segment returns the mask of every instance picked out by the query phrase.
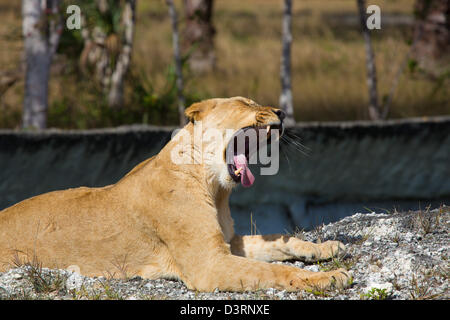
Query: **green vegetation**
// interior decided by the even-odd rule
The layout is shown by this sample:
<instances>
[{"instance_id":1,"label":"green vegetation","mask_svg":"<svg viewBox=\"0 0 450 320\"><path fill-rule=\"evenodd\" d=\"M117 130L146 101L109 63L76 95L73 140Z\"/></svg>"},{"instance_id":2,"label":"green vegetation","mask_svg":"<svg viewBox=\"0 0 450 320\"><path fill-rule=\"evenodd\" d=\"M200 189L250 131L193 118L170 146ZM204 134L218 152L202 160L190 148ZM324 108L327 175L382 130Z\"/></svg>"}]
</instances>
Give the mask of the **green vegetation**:
<instances>
[{"instance_id":1,"label":"green vegetation","mask_svg":"<svg viewBox=\"0 0 450 320\"><path fill-rule=\"evenodd\" d=\"M368 293L362 295L362 298L365 298L371 300L384 300L388 299L390 295L389 294L386 289L374 288L373 288L367 292Z\"/></svg>"},{"instance_id":2,"label":"green vegetation","mask_svg":"<svg viewBox=\"0 0 450 320\"><path fill-rule=\"evenodd\" d=\"M79 58L83 43L79 31L64 31L54 64L50 86L48 127L81 128L107 127L135 123L178 125L174 80L171 29L165 1L139 1L132 62L126 81L124 109L112 110L107 107L102 91L92 78L80 72ZM344 0L328 1L307 0L294 3L293 15L292 80L296 121L326 121L367 119L367 95L364 45L358 24L345 22L347 18L356 16L356 2ZM281 43L282 0L250 1L226 0L215 4L214 21L217 32L216 40L217 68L212 73L193 75L185 65L185 92L187 105L199 99L240 95L249 97L265 105L277 105L280 91L279 71ZM449 74L445 73L438 79L431 79L423 74L412 59L402 76L391 107L390 118L442 115L450 113L448 82ZM391 26L382 24L382 30L373 32L373 43L376 56L380 99L387 96L399 67L403 62L410 47L412 28L408 25ZM19 66L22 49L20 2L0 0L1 7L0 46L7 49L0 54L1 71ZM20 126L23 97L23 81L19 81L0 97L0 128L15 128ZM413 18L413 0L377 0L372 3L380 6L383 15L405 15ZM115 32L118 18L117 14L110 16L89 18L103 21L104 32ZM180 3L177 2L179 13L183 17ZM180 30L185 26L181 18Z\"/></svg>"}]
</instances>

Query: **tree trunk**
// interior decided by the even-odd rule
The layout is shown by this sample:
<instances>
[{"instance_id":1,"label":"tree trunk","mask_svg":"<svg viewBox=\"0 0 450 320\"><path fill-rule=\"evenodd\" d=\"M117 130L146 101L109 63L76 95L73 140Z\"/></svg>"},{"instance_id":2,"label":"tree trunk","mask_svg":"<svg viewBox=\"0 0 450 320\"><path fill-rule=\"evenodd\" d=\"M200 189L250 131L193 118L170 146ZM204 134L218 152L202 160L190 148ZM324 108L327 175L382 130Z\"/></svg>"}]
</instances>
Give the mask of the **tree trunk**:
<instances>
[{"instance_id":1,"label":"tree trunk","mask_svg":"<svg viewBox=\"0 0 450 320\"><path fill-rule=\"evenodd\" d=\"M82 72L88 73L88 65L93 66L95 79L100 84L106 98L109 107L116 108L122 107L124 102L124 81L130 65L132 53L134 31L136 16L136 4L137 0L117 1L117 6L120 6L122 20L119 28L108 34L104 30L96 20L96 25L90 28L86 24L86 16L93 13L86 10L82 15L82 28L81 33L84 40L84 47L80 57L80 68ZM105 0L96 0L96 6L94 10L99 12L103 15L113 15L112 9L117 10L117 7L112 8L109 6L110 2Z\"/></svg>"},{"instance_id":2,"label":"tree trunk","mask_svg":"<svg viewBox=\"0 0 450 320\"><path fill-rule=\"evenodd\" d=\"M50 74L50 68L53 56L56 51L62 29L62 26L59 14L59 1L55 0L22 0L23 27L24 45L26 63L25 80L25 87L22 126L25 128L33 127L39 129L44 129L47 125L48 95L48 89Z\"/></svg>"},{"instance_id":3,"label":"tree trunk","mask_svg":"<svg viewBox=\"0 0 450 320\"><path fill-rule=\"evenodd\" d=\"M284 0L284 6L282 28L282 46L281 65L280 72L281 84L280 107L286 114L286 117L284 121L286 125L291 125L295 124L292 93L291 82L291 55L292 33L291 34L292 26L292 0Z\"/></svg>"},{"instance_id":4,"label":"tree trunk","mask_svg":"<svg viewBox=\"0 0 450 320\"><path fill-rule=\"evenodd\" d=\"M192 49L193 51L189 58L189 65L192 71L198 73L207 72L214 69L216 60L214 49L214 40L215 30L212 22L213 8L213 0L184 0L184 7L186 23L185 29L183 33L183 51L188 52Z\"/></svg>"},{"instance_id":5,"label":"tree trunk","mask_svg":"<svg viewBox=\"0 0 450 320\"><path fill-rule=\"evenodd\" d=\"M448 72L450 48L450 5L448 0L416 0L414 9L416 17L414 27L413 41L416 43L413 52L413 57L417 62L420 68L434 76L438 76L447 67Z\"/></svg>"},{"instance_id":6,"label":"tree trunk","mask_svg":"<svg viewBox=\"0 0 450 320\"><path fill-rule=\"evenodd\" d=\"M370 31L367 27L366 22L366 5L365 0L357 0L358 10L359 10L360 22L365 43L366 58L367 80L368 87L369 93L369 116L371 120L377 120L381 119L381 115L380 108L378 103L377 80L374 51L372 47Z\"/></svg>"},{"instance_id":7,"label":"tree trunk","mask_svg":"<svg viewBox=\"0 0 450 320\"><path fill-rule=\"evenodd\" d=\"M123 16L124 35L123 40L122 48L117 60L115 68L112 74L108 98L108 105L111 107L120 107L123 105L124 97L124 79L129 67L132 51L133 39L135 20L136 13L135 15L136 0L127 0L125 6Z\"/></svg>"},{"instance_id":8,"label":"tree trunk","mask_svg":"<svg viewBox=\"0 0 450 320\"><path fill-rule=\"evenodd\" d=\"M172 31L173 48L174 52L174 58L176 77L178 108L180 126L184 126L187 122L187 120L184 112L185 110L185 99L183 93L183 81L182 66L180 50L179 46L178 23L176 9L174 5L173 0L166 0L168 7L169 11L169 15L171 19Z\"/></svg>"}]
</instances>

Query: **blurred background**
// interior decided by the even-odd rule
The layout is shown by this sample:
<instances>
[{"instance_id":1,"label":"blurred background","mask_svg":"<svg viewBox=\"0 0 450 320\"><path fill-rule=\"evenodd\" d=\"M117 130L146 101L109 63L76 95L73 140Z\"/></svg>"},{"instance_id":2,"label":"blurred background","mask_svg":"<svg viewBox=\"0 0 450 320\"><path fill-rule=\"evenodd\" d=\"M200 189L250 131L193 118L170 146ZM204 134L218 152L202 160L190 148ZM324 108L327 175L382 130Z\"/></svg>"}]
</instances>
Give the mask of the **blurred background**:
<instances>
[{"instance_id":1,"label":"blurred background","mask_svg":"<svg viewBox=\"0 0 450 320\"><path fill-rule=\"evenodd\" d=\"M55 54L50 54L47 105L41 106L46 118L45 127L81 129L107 127L136 123L163 125L179 125L173 34L168 3L163 0L88 0L48 1L40 0L16 1L0 0L0 128L40 127L29 121L23 125L26 88L26 73L34 70L26 65L33 59L32 50L27 53L24 41L48 41L54 32L59 38L54 45ZM449 93L449 6L447 0L374 0L369 2L354 0L294 0L290 9L292 38L289 69L295 121L370 120L366 44L360 21L358 2L368 5L378 5L381 10L381 29L369 30L375 69L377 102L382 118L392 119L450 114ZM279 105L281 92L280 69L282 50L284 0L175 0L182 72L184 105L210 97L246 96L264 105ZM35 28L37 36L25 34L22 7L28 3L40 3L42 14ZM68 30L66 23L70 16L66 8L75 3L81 10L81 29ZM120 96L113 101L109 98L113 73L123 81ZM124 63L119 57L128 54L131 61Z\"/></svg>"},{"instance_id":2,"label":"blurred background","mask_svg":"<svg viewBox=\"0 0 450 320\"><path fill-rule=\"evenodd\" d=\"M358 212L392 212L406 210L427 210L450 203L450 106L449 98L450 56L450 25L448 0L65 0L0 0L0 202L1 209L40 193L80 186L99 187L116 182L138 163L159 152L170 139L173 128L185 124L183 112L192 102L213 97L246 96L263 105L279 106L286 111L288 128L281 144L279 172L276 176L257 176L255 185L243 191L239 186L230 201L237 233L271 233L313 228Z\"/></svg>"}]
</instances>

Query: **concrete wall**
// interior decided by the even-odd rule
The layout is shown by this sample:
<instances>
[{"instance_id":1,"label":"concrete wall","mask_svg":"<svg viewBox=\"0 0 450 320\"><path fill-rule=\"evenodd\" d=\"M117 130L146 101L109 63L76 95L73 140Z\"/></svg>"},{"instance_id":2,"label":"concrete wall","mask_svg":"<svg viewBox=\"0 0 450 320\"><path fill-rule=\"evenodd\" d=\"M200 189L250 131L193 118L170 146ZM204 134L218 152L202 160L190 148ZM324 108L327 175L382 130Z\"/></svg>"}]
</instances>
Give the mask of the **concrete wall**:
<instances>
[{"instance_id":1,"label":"concrete wall","mask_svg":"<svg viewBox=\"0 0 450 320\"><path fill-rule=\"evenodd\" d=\"M258 233L293 231L296 227L309 229L322 222L327 223L357 212L393 210L394 206L400 210L422 208L428 205L437 206L443 203L450 204L450 117L425 120L416 119L378 123L368 122L299 124L288 130L287 136L299 136L302 144L309 148L304 154L291 144L282 144L280 154L280 172L274 176L256 176L256 182L250 189L239 188L232 194L231 205L237 233L251 233L250 221L254 221ZM80 186L102 186L116 182L139 162L157 153L169 141L172 129L147 126L133 126L114 129L79 131L67 131L51 130L34 133L30 132L0 131L0 210L31 196L50 191Z\"/></svg>"}]
</instances>

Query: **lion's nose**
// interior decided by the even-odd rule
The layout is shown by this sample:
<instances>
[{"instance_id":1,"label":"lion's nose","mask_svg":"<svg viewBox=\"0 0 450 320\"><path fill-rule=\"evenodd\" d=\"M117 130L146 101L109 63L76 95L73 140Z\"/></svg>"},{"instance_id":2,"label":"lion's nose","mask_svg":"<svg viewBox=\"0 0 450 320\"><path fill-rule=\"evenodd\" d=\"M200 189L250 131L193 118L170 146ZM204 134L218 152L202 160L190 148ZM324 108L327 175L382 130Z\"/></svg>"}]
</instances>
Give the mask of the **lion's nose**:
<instances>
[{"instance_id":1,"label":"lion's nose","mask_svg":"<svg viewBox=\"0 0 450 320\"><path fill-rule=\"evenodd\" d=\"M283 121L284 120L286 116L285 112L280 109L274 109L273 112L278 116L281 121Z\"/></svg>"}]
</instances>

